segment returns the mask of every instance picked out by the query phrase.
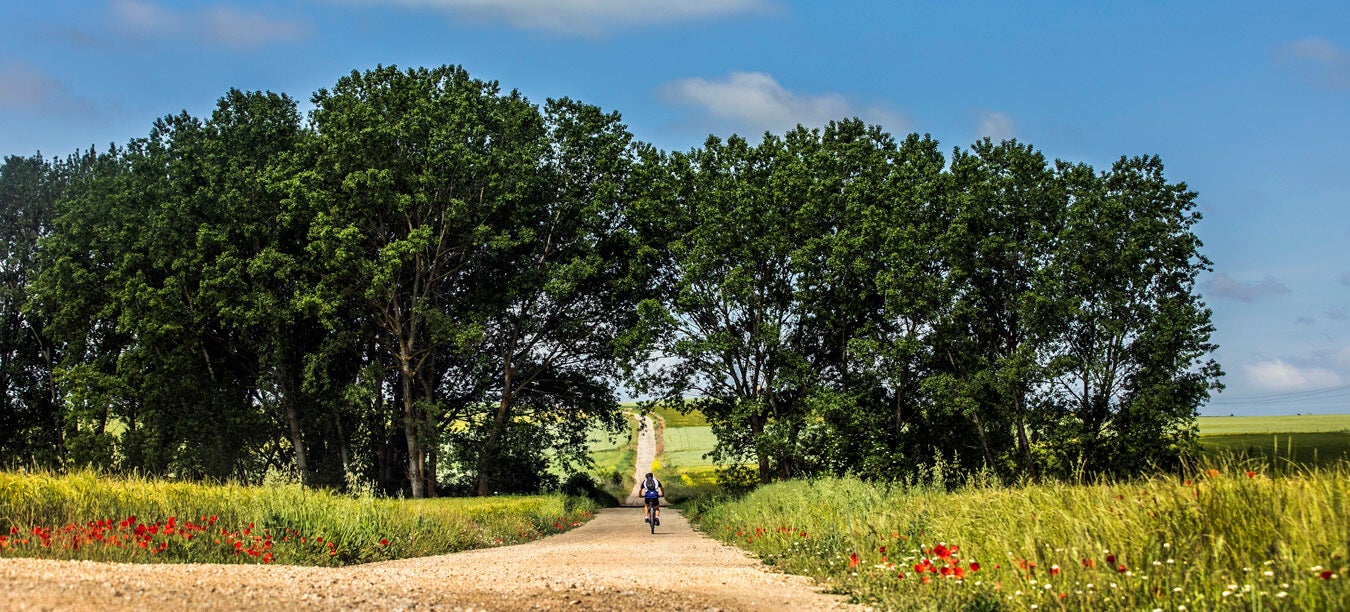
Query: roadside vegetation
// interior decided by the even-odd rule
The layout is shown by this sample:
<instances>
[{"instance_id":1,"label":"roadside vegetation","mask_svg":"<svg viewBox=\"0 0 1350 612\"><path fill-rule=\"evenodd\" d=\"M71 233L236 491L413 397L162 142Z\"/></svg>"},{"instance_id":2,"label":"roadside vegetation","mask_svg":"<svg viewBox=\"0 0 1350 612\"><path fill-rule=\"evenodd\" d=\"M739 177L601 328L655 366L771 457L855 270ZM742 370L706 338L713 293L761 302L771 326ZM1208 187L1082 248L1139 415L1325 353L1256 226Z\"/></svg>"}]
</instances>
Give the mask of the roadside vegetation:
<instances>
[{"instance_id":1,"label":"roadside vegetation","mask_svg":"<svg viewBox=\"0 0 1350 612\"><path fill-rule=\"evenodd\" d=\"M682 427L667 427L662 463L677 498L700 530L749 551L780 570L810 576L835 591L887 610L1076 610L1345 609L1350 603L1346 580L1350 525L1350 461L1325 460L1338 447L1318 436L1335 436L1350 416L1324 415L1313 417L1255 417L1200 420L1201 465L1182 476L1159 475L1134 481L1003 485L977 475L952 488L940 466L925 478L887 484L832 477L766 485L749 492L731 493L716 478L719 469L703 458L713 443L696 417L681 420ZM1268 440L1278 435L1283 445L1256 454L1230 451L1225 442L1246 436ZM690 474L708 474L707 480L690 487Z\"/></svg>"},{"instance_id":2,"label":"roadside vegetation","mask_svg":"<svg viewBox=\"0 0 1350 612\"><path fill-rule=\"evenodd\" d=\"M83 472L69 475L0 473L0 556L146 563L242 563L334 566L439 554L530 541L579 526L592 517L596 506L589 499L558 494L422 500L407 500L345 495L288 484L261 486L191 484L105 476Z\"/></svg>"},{"instance_id":3,"label":"roadside vegetation","mask_svg":"<svg viewBox=\"0 0 1350 612\"><path fill-rule=\"evenodd\" d=\"M1350 587L1346 580L1350 522L1350 463L1281 474L1256 463L1226 462L1202 469L1186 477L1157 476L1132 482L1006 486L974 480L954 490L917 483L882 485L845 477L769 484L738 500L691 503L688 511L706 533L748 550L783 571L804 574L858 600L895 610L1211 610L1215 609L1312 610L1346 609L1350 604Z\"/></svg>"}]
</instances>

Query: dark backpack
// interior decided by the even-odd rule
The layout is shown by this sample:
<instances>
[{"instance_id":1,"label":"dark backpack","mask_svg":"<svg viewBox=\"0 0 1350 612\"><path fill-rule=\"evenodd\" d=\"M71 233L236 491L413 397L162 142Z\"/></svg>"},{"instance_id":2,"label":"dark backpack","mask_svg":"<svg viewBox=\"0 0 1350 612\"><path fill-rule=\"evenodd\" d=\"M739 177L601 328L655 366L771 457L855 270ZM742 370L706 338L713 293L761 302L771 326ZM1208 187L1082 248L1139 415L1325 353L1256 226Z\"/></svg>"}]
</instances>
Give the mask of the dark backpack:
<instances>
[{"instance_id":1,"label":"dark backpack","mask_svg":"<svg viewBox=\"0 0 1350 612\"><path fill-rule=\"evenodd\" d=\"M644 486L647 491L657 491L658 485L654 477L645 479Z\"/></svg>"}]
</instances>

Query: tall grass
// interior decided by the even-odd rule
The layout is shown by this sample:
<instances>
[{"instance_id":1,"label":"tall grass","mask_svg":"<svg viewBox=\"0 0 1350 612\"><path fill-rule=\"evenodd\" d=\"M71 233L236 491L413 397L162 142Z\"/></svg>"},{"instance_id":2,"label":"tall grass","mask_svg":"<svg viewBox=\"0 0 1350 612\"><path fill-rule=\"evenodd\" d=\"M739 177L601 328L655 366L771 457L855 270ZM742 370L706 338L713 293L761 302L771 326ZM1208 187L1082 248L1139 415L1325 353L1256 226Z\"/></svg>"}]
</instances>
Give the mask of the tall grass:
<instances>
[{"instance_id":1,"label":"tall grass","mask_svg":"<svg viewBox=\"0 0 1350 612\"><path fill-rule=\"evenodd\" d=\"M306 565L339 565L445 553L530 540L574 527L591 516L595 508L589 500L554 495L457 499L405 500L347 497L292 485L261 487L177 483L130 478L110 478L87 472L67 475L0 473L0 555L138 562L270 562Z\"/></svg>"},{"instance_id":2,"label":"tall grass","mask_svg":"<svg viewBox=\"0 0 1350 612\"><path fill-rule=\"evenodd\" d=\"M876 485L849 478L784 483L763 487L739 500L694 504L690 509L702 530L739 545L787 571L812 576L858 599L892 609L979 610L1065 609L1070 610L1350 609L1346 561L1350 540L1350 462L1292 473L1274 473L1227 462L1187 479L1159 477L1133 483L1080 485L1052 484L1009 488L974 484L954 493L928 487Z\"/></svg>"}]
</instances>

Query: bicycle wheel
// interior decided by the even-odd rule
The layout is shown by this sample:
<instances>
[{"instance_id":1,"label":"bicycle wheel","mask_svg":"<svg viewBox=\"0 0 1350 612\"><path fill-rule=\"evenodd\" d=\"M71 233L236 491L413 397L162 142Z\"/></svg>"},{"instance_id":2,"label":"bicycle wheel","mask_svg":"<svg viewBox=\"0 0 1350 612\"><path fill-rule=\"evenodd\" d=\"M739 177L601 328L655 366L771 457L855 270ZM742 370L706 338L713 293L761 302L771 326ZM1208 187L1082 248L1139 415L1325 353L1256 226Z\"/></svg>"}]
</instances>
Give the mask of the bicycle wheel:
<instances>
[{"instance_id":1,"label":"bicycle wheel","mask_svg":"<svg viewBox=\"0 0 1350 612\"><path fill-rule=\"evenodd\" d=\"M649 523L650 531L654 535L657 518L656 520L656 504L648 503L648 513L650 518Z\"/></svg>"}]
</instances>

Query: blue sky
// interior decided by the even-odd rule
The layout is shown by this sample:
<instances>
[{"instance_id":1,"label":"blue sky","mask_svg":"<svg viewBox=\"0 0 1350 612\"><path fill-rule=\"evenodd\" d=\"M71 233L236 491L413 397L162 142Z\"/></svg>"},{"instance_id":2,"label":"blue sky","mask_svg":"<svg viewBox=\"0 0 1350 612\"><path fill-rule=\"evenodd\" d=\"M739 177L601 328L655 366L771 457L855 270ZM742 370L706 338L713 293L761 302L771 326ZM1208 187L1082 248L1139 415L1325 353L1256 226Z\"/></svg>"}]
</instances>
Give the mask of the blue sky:
<instances>
[{"instance_id":1,"label":"blue sky","mask_svg":"<svg viewBox=\"0 0 1350 612\"><path fill-rule=\"evenodd\" d=\"M1205 415L1350 411L1350 2L1153 2L796 2L784 0L319 0L172 2L161 0L5 2L0 11L0 155L54 155L146 135L154 118L183 110L204 117L228 88L284 92L301 101L350 71L391 64L407 67L455 64L535 100L567 96L621 112L637 137L669 150L696 147L709 134L755 134L855 115L897 133L930 133L950 151L983 136L1019 138L1053 157L1106 167L1121 155L1159 154L1172 178L1196 189L1204 219L1197 229L1216 268L1201 288L1214 315L1228 390L1211 402Z\"/></svg>"}]
</instances>

